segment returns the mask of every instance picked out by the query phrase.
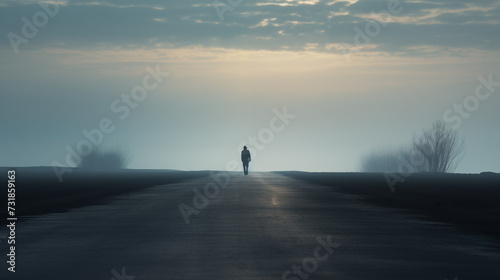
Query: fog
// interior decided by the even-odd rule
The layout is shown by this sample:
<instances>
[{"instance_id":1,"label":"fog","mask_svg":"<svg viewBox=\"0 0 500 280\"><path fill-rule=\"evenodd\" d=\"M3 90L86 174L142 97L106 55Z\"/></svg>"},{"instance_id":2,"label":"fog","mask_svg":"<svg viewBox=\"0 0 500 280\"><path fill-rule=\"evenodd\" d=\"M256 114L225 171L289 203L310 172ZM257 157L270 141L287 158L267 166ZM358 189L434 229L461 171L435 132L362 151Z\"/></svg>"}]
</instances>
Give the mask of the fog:
<instances>
[{"instance_id":1,"label":"fog","mask_svg":"<svg viewBox=\"0 0 500 280\"><path fill-rule=\"evenodd\" d=\"M14 47L7 33L23 34L23 16L32 21L36 11L45 11L34 1L0 1L0 30L3 35L0 44L0 130L0 166L71 166L68 156L82 141L95 142L92 147L122 147L129 156L129 168L197 170L223 170L232 159L238 161L243 144L249 146L252 156L250 171L286 170L323 171L360 171L361 158L374 150L396 148L411 142L414 135L429 127L435 120L445 120L465 141L465 155L456 172L500 171L500 110L500 56L497 32L499 23L499 1L486 1L479 6L474 1L444 2L437 8L427 3L401 2L402 13L392 14L391 21L379 22L369 18L370 11L387 9L387 1L309 1L290 1L290 6L280 6L271 1L246 1L226 12L221 23L216 9L206 1L174 1L163 4L147 1L140 5L132 1L70 1L60 5L57 12L26 42ZM362 30L369 22L379 24L379 33L347 55L338 44L356 42L356 26Z\"/></svg>"}]
</instances>

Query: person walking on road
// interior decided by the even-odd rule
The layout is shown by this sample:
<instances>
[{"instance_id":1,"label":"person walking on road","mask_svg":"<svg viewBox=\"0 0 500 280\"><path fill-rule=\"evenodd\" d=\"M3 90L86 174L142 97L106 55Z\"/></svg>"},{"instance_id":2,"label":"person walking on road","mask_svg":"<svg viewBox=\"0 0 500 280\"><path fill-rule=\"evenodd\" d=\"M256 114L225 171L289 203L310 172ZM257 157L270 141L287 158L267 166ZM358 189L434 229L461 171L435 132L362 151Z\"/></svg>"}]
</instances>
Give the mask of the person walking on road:
<instances>
[{"instance_id":1,"label":"person walking on road","mask_svg":"<svg viewBox=\"0 0 500 280\"><path fill-rule=\"evenodd\" d=\"M241 159L243 163L243 170L245 175L248 175L248 169L249 163L251 160L251 156L249 151L245 145L241 153Z\"/></svg>"}]
</instances>

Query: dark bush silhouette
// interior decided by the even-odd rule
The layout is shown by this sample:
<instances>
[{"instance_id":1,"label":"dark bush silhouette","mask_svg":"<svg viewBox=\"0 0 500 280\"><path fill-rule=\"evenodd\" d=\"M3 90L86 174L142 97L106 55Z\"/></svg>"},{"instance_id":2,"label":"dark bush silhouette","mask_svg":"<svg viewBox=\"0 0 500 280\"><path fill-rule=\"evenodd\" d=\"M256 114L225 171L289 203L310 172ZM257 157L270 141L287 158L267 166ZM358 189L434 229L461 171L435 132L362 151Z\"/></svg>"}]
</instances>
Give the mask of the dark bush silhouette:
<instances>
[{"instance_id":1,"label":"dark bush silhouette","mask_svg":"<svg viewBox=\"0 0 500 280\"><path fill-rule=\"evenodd\" d=\"M366 172L397 172L399 162L398 158L402 151L403 150L386 150L384 151L379 151L373 152L367 156L363 157L361 164L361 171Z\"/></svg>"},{"instance_id":2,"label":"dark bush silhouette","mask_svg":"<svg viewBox=\"0 0 500 280\"><path fill-rule=\"evenodd\" d=\"M92 151L89 155L82 156L82 160L78 163L78 167L86 169L112 170L115 169L123 169L127 167L128 163L128 156L122 148L106 149L101 148L97 148Z\"/></svg>"},{"instance_id":3,"label":"dark bush silhouette","mask_svg":"<svg viewBox=\"0 0 500 280\"><path fill-rule=\"evenodd\" d=\"M400 172L400 167L402 163L409 162L414 162L413 159L419 158L416 151L411 148L402 148L395 150L390 150L380 151L374 152L362 158L361 167L361 172ZM414 171L425 171L423 167L419 164L413 164Z\"/></svg>"}]
</instances>

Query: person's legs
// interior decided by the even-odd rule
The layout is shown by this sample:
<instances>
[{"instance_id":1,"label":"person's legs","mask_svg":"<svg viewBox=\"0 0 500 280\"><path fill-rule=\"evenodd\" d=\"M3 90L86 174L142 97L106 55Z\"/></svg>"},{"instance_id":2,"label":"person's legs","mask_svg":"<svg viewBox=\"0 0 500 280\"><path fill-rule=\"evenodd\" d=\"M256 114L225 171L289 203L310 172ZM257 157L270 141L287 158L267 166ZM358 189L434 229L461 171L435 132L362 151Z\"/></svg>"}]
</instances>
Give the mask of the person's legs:
<instances>
[{"instance_id":1,"label":"person's legs","mask_svg":"<svg viewBox=\"0 0 500 280\"><path fill-rule=\"evenodd\" d=\"M247 175L248 173L248 162L243 162L243 164L244 174Z\"/></svg>"}]
</instances>

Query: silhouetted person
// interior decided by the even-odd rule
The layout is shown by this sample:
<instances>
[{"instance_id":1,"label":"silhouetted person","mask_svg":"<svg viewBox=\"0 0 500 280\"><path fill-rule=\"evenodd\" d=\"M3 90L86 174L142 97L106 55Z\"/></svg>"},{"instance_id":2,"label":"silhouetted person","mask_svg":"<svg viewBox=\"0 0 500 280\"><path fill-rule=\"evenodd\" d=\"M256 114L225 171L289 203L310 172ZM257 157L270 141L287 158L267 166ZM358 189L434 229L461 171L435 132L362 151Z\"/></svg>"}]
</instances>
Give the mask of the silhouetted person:
<instances>
[{"instance_id":1,"label":"silhouetted person","mask_svg":"<svg viewBox=\"0 0 500 280\"><path fill-rule=\"evenodd\" d=\"M244 174L247 175L248 173L248 167L249 163L251 160L251 156L249 151L245 145L241 153L241 159L243 163Z\"/></svg>"}]
</instances>

